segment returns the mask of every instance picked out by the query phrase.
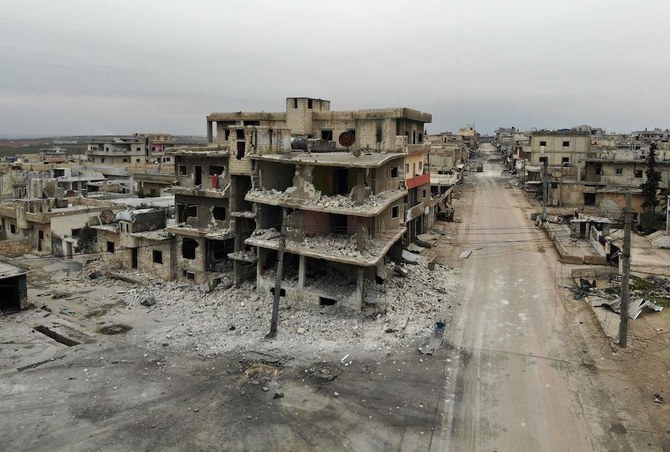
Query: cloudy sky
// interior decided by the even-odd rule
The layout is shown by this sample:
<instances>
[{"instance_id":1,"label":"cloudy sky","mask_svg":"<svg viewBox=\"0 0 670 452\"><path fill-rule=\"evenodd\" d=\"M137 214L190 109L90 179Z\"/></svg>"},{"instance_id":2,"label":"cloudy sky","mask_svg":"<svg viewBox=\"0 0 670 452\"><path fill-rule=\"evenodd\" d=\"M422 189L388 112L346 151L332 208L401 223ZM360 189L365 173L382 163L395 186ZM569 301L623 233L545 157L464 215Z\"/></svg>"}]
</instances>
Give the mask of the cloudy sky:
<instances>
[{"instance_id":1,"label":"cloudy sky","mask_svg":"<svg viewBox=\"0 0 670 452\"><path fill-rule=\"evenodd\" d=\"M185 1L113 0L0 0L0 135L125 134L135 132L159 132L205 135L205 115L214 111L283 111L286 96L306 96L330 99L333 110L405 106L434 114L428 132L453 130L472 122L485 133L499 126L559 128L582 124L604 127L609 131L627 131L648 127L670 127L670 2L664 0L445 0L438 1L354 0L191 0Z\"/></svg>"}]
</instances>

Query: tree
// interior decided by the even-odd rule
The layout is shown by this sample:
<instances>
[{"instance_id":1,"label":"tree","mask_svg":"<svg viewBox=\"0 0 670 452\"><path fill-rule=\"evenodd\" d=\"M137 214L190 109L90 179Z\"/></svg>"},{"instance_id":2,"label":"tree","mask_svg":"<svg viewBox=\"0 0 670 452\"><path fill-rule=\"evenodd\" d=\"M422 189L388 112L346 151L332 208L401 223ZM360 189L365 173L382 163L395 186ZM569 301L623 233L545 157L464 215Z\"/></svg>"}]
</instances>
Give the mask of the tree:
<instances>
[{"instance_id":1,"label":"tree","mask_svg":"<svg viewBox=\"0 0 670 452\"><path fill-rule=\"evenodd\" d=\"M656 209L659 204L657 194L661 180L661 173L656 170L656 165L655 154L657 147L656 143L651 143L648 155L646 160L647 170L645 171L646 179L640 186L644 199L642 206L645 210L641 219L641 225L644 230L648 231L657 230L658 220L656 213Z\"/></svg>"},{"instance_id":2,"label":"tree","mask_svg":"<svg viewBox=\"0 0 670 452\"><path fill-rule=\"evenodd\" d=\"M95 229L85 226L87 227L82 228L79 234L78 238L78 242L75 248L75 253L80 253L89 254L95 252L95 246L97 242L97 233Z\"/></svg>"}]
</instances>

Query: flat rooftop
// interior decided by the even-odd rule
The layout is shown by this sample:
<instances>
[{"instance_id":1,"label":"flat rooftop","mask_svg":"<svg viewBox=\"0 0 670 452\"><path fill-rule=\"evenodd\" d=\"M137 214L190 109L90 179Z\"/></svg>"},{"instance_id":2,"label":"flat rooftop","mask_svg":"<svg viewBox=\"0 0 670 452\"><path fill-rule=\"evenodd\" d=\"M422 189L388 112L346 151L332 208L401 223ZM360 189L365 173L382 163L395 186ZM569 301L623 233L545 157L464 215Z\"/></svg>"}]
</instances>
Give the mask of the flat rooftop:
<instances>
[{"instance_id":1,"label":"flat rooftop","mask_svg":"<svg viewBox=\"0 0 670 452\"><path fill-rule=\"evenodd\" d=\"M362 168L375 168L380 167L392 160L405 157L405 153L382 153L378 152L362 153L358 158L351 153L346 152L310 153L304 152L293 152L285 154L253 155L248 156L255 160L270 161L280 163L307 164L317 166L332 166Z\"/></svg>"},{"instance_id":2,"label":"flat rooftop","mask_svg":"<svg viewBox=\"0 0 670 452\"><path fill-rule=\"evenodd\" d=\"M26 269L12 265L8 263L0 261L0 279L8 278L22 275L27 274L28 271Z\"/></svg>"},{"instance_id":3,"label":"flat rooftop","mask_svg":"<svg viewBox=\"0 0 670 452\"><path fill-rule=\"evenodd\" d=\"M119 205L124 205L132 207L148 206L149 207L169 207L174 205L175 201L174 195L168 195L170 196L155 197L133 198L129 198L111 199L107 201L111 203Z\"/></svg>"}]
</instances>

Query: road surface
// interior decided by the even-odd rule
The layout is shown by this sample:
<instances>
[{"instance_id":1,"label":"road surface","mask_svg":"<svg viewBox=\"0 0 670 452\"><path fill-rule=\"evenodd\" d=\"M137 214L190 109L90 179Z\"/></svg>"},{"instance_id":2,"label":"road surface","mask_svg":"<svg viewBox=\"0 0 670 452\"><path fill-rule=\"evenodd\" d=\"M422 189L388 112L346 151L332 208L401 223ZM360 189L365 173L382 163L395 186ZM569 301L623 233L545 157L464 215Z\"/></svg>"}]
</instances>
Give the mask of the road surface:
<instances>
[{"instance_id":1,"label":"road surface","mask_svg":"<svg viewBox=\"0 0 670 452\"><path fill-rule=\"evenodd\" d=\"M594 368L573 337L557 290L561 270L550 242L528 219L527 202L519 190L513 189L501 175L501 165L488 161L483 173L470 173L463 195L462 221L452 238L457 250L472 250L463 268L462 309L448 339L453 347L455 358L446 362L449 378L445 389L444 410L448 414L440 428L433 435L431 450L520 451L555 450L628 450L630 446L613 436L612 423L608 416L608 399L594 388ZM441 249L448 254L449 245Z\"/></svg>"}]
</instances>

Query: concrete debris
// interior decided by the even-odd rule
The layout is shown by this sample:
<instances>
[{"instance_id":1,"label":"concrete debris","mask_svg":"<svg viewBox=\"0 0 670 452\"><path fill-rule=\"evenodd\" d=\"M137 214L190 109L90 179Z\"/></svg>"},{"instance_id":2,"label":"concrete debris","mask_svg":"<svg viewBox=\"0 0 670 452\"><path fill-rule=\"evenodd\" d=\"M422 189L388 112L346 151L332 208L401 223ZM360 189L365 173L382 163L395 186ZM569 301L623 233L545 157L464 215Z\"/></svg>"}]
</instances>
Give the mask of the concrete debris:
<instances>
[{"instance_id":1,"label":"concrete debris","mask_svg":"<svg viewBox=\"0 0 670 452\"><path fill-rule=\"evenodd\" d=\"M421 246L419 246L413 243L410 243L407 247L406 249L410 252L415 253L421 253L425 248Z\"/></svg>"},{"instance_id":2,"label":"concrete debris","mask_svg":"<svg viewBox=\"0 0 670 452\"><path fill-rule=\"evenodd\" d=\"M416 264L420 262L425 261L425 258L417 254L412 253L406 250L403 250L401 255L403 260L410 263Z\"/></svg>"},{"instance_id":3,"label":"concrete debris","mask_svg":"<svg viewBox=\"0 0 670 452\"><path fill-rule=\"evenodd\" d=\"M657 312L661 312L664 308L655 304L650 301L639 298L632 298L629 300L628 313L630 318L635 320L640 316L645 308ZM607 307L616 313L620 314L620 309L621 301L619 297L613 301L597 304L593 304L594 307Z\"/></svg>"},{"instance_id":4,"label":"concrete debris","mask_svg":"<svg viewBox=\"0 0 670 452\"><path fill-rule=\"evenodd\" d=\"M470 250L465 250L461 252L459 256L460 259L466 259L471 255L472 251Z\"/></svg>"},{"instance_id":5,"label":"concrete debris","mask_svg":"<svg viewBox=\"0 0 670 452\"><path fill-rule=\"evenodd\" d=\"M659 394L654 394L654 402L657 403L661 404L664 403L664 398Z\"/></svg>"},{"instance_id":6,"label":"concrete debris","mask_svg":"<svg viewBox=\"0 0 670 452\"><path fill-rule=\"evenodd\" d=\"M355 311L328 306L328 314L324 315L325 308L289 299L282 300L277 338L271 342L263 339L270 326L272 295L260 295L251 281L230 288L220 284L205 296L194 285L175 282L156 283L147 275L131 272L123 273L134 279L143 279L143 284L118 291L113 287L114 298L131 308L152 297L159 301L146 314L146 322L160 322L162 327L148 333L149 344L163 350L166 343L172 352L185 352L198 356L218 356L225 353L245 350L276 357L286 354L299 358L312 359L325 353L333 353L338 350L391 351L420 339L433 330L436 319L451 318L448 307L455 302L454 297L459 280L458 271L438 265L431 271L424 262L412 265L385 264L389 276L382 285L370 280L365 281L363 311ZM87 267L78 277L88 282L88 275L93 269ZM143 330L137 330L125 334L145 334ZM331 283L336 289L338 278L332 278ZM352 353L345 364L356 359ZM384 332L389 327L395 330L392 334ZM115 328L108 333L122 333ZM108 284L102 278L100 285Z\"/></svg>"},{"instance_id":7,"label":"concrete debris","mask_svg":"<svg viewBox=\"0 0 670 452\"><path fill-rule=\"evenodd\" d=\"M140 302L141 305L149 307L155 305L156 303L156 299L153 297L147 297L143 299Z\"/></svg>"}]
</instances>

